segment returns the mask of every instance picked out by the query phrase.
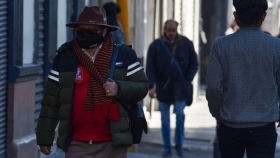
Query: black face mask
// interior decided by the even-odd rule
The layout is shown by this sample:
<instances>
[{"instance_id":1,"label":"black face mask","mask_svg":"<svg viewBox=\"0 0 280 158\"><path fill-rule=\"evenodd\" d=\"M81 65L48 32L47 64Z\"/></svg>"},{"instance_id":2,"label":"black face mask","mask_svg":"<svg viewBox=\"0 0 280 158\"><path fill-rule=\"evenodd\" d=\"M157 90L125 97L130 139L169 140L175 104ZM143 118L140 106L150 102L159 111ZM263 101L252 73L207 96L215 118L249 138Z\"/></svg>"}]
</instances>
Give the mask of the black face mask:
<instances>
[{"instance_id":1,"label":"black face mask","mask_svg":"<svg viewBox=\"0 0 280 158\"><path fill-rule=\"evenodd\" d=\"M104 42L104 37L101 35L103 35L101 31L101 33L89 33L89 32L85 30L86 31L84 31L80 33L78 33L79 41L78 43L80 47L86 49L90 49L95 47L99 45L103 42Z\"/></svg>"}]
</instances>

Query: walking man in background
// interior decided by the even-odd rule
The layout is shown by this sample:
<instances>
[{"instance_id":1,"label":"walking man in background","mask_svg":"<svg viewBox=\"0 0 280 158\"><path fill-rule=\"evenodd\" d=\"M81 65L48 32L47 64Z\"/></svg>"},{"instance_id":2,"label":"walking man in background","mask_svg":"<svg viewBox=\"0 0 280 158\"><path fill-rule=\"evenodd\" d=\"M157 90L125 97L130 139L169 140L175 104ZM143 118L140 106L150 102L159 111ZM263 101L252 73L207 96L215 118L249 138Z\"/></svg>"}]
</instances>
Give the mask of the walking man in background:
<instances>
[{"instance_id":1,"label":"walking man in background","mask_svg":"<svg viewBox=\"0 0 280 158\"><path fill-rule=\"evenodd\" d=\"M143 99L146 95L148 91L148 81L143 68L137 60L136 54L134 50L126 46L121 45L116 61L116 69L114 73L114 81L107 81L108 73L113 54L113 41L109 32L117 30L117 28L107 24L105 9L96 6L88 7L86 6L80 15L77 22L67 24L68 27L76 28L77 38L61 46L54 60L52 69L49 74L45 89L40 116L38 122L36 134L37 138L37 143L40 147L41 152L47 155L51 153L50 149L53 144L56 126L59 121L59 136L57 140L57 146L65 151L67 158L126 158L127 152L127 148L132 145L132 136L130 130L130 121L127 113L122 105L130 109L130 105Z\"/></svg>"},{"instance_id":2,"label":"walking man in background","mask_svg":"<svg viewBox=\"0 0 280 158\"><path fill-rule=\"evenodd\" d=\"M206 92L206 96L208 101L208 105L212 116L216 118L220 125L218 123L218 135L221 154L222 158L243 158L246 149L247 158L274 158L277 136L275 125L276 121L279 120L279 111L280 69L280 40L261 31L260 27L267 14L266 12L268 5L266 0L233 0L233 4L236 10L234 13L235 19L240 28L236 33L218 39L213 43L207 74L207 82L208 86Z\"/></svg>"},{"instance_id":3,"label":"walking man in background","mask_svg":"<svg viewBox=\"0 0 280 158\"><path fill-rule=\"evenodd\" d=\"M174 103L174 111L172 112L176 114L175 148L178 156L182 157L186 156L183 151L184 131L184 122L185 118L184 109L186 105L190 105L192 101L192 81L198 69L198 62L196 53L194 49L193 44L190 40L183 36L179 35L177 31L178 23L173 20L167 20L164 25L164 32L163 36L153 42L150 46L148 52L146 72L149 80L149 96L152 98L156 97L159 101L159 107L161 112L162 130L162 134L164 145L164 151L162 155L164 157L172 157L170 137L170 105Z\"/></svg>"}]
</instances>

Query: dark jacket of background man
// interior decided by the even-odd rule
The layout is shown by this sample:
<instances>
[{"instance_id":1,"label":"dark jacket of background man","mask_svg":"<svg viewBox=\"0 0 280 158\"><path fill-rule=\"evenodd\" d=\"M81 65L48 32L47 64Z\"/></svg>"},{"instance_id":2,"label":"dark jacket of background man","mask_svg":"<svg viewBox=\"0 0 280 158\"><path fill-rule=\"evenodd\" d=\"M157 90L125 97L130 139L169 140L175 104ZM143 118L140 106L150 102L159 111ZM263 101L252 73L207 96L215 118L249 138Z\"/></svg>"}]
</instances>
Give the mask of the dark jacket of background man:
<instances>
[{"instance_id":1,"label":"dark jacket of background man","mask_svg":"<svg viewBox=\"0 0 280 158\"><path fill-rule=\"evenodd\" d=\"M161 37L155 40L150 46L148 50L147 65L146 69L147 71L147 75L149 79L149 89L153 88L156 84L156 89L157 99L160 101L172 103L176 100L180 100L184 99L183 94L174 96L174 92L176 89L180 89L180 85L178 84L175 85L176 82L180 82L181 80L180 74L175 65L170 58L170 57L162 45L161 38L165 37ZM174 44L167 44L167 45L171 52L173 47L176 43L177 47L175 53L175 57L179 63L184 73L184 80L190 82L192 81L198 69L198 62L196 53L194 49L193 43L187 38L183 36L179 35L178 36Z\"/></svg>"}]
</instances>

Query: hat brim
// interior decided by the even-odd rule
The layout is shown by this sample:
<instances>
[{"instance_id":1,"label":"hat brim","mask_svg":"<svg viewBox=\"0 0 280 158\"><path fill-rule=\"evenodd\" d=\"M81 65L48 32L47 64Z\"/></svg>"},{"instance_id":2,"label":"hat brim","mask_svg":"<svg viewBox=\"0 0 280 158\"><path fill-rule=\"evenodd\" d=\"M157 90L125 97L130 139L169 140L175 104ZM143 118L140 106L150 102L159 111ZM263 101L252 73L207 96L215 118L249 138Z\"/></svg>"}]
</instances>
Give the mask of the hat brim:
<instances>
[{"instance_id":1,"label":"hat brim","mask_svg":"<svg viewBox=\"0 0 280 158\"><path fill-rule=\"evenodd\" d=\"M105 24L92 23L80 22L74 22L66 24L67 27L76 28L81 24L86 25L97 25L107 27L109 33L110 32L118 30L118 27L113 26Z\"/></svg>"}]
</instances>

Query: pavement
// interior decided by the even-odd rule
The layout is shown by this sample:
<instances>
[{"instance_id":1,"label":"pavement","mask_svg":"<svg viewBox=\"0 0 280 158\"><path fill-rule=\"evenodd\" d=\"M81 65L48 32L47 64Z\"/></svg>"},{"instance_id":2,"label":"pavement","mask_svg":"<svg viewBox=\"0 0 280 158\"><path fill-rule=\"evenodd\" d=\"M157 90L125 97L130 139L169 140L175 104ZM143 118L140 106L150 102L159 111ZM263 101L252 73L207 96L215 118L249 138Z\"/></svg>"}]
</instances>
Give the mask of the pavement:
<instances>
[{"instance_id":1,"label":"pavement","mask_svg":"<svg viewBox=\"0 0 280 158\"><path fill-rule=\"evenodd\" d=\"M212 151L213 147L212 148L215 136L215 132L216 122L209 112L205 98L201 98L190 107L186 107L184 111L186 116L185 121L185 142L183 145L184 149L192 151L194 150L205 151ZM150 143L159 145L163 145L162 144L161 125L160 112L158 111L154 111L151 118L146 118L148 119L149 131L148 135L143 134L142 143ZM176 125L176 115L172 113L173 107L172 105L170 110L171 114L170 122L171 126L171 132L172 140L174 140L174 133ZM147 113L146 116L150 116Z\"/></svg>"},{"instance_id":2,"label":"pavement","mask_svg":"<svg viewBox=\"0 0 280 158\"><path fill-rule=\"evenodd\" d=\"M206 100L202 97L196 102L194 102L192 106L186 107L184 111L186 115L185 122L185 141L183 145L186 155L186 157L191 158L213 158L213 144L215 137L215 133L216 122L209 112ZM152 117L148 118L149 132L147 135L143 133L142 142L138 147L136 153L140 154L144 154L147 156L141 155L144 158L161 158L162 150L163 147L162 143L161 126L160 112L155 110L152 114ZM173 106L171 106L171 116L170 120L171 126L171 134L172 138L170 139L174 140L174 135L176 124L176 115L172 114L173 110ZM177 158L176 156L176 152L174 149L173 154L173 158ZM175 146L174 142L172 141L172 146ZM149 116L148 112L145 116ZM133 158L137 158L134 155Z\"/></svg>"},{"instance_id":3,"label":"pavement","mask_svg":"<svg viewBox=\"0 0 280 158\"><path fill-rule=\"evenodd\" d=\"M209 112L207 105L207 102L204 97L200 97L197 102L194 102L192 106L185 108L186 119L185 122L185 141L183 147L188 158L213 158L213 144L216 132L216 122ZM162 150L163 147L162 142L161 130L160 111L154 111L151 118L148 112L145 113L147 118L149 129L148 134L143 134L141 144L133 146L133 152L128 152L128 158L161 158ZM39 158L64 158L64 153L59 151L55 151L49 156L42 156ZM172 114L170 120L171 118L171 132L172 140L174 140L174 135L176 116L175 114ZM280 158L280 138L278 137L276 148L276 153L275 158ZM176 151L172 151L173 155L172 158L177 158ZM280 133L280 129L278 129L278 133ZM170 111L172 113L172 107ZM173 146L176 144L172 144Z\"/></svg>"}]
</instances>

